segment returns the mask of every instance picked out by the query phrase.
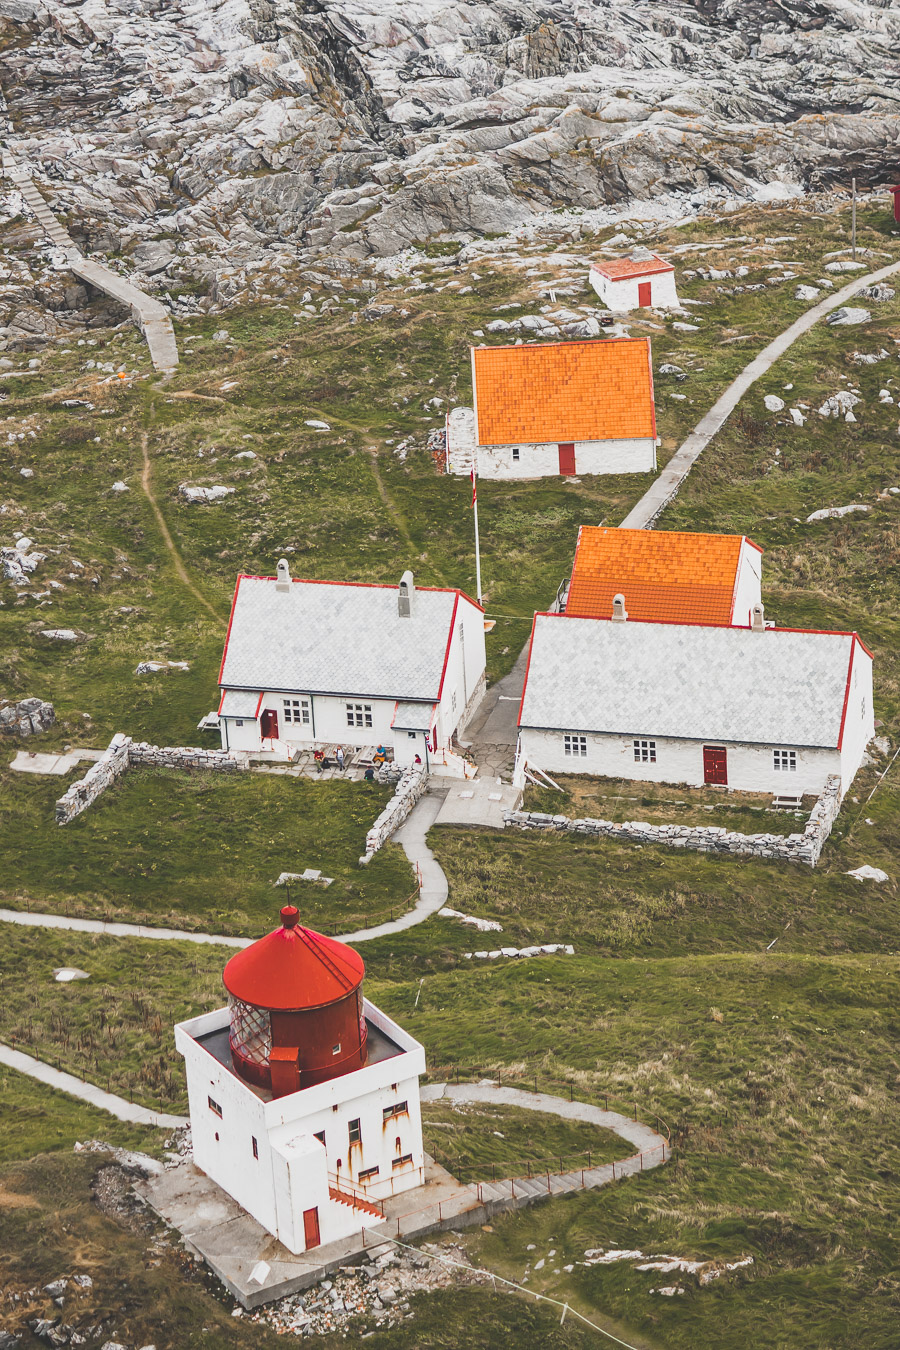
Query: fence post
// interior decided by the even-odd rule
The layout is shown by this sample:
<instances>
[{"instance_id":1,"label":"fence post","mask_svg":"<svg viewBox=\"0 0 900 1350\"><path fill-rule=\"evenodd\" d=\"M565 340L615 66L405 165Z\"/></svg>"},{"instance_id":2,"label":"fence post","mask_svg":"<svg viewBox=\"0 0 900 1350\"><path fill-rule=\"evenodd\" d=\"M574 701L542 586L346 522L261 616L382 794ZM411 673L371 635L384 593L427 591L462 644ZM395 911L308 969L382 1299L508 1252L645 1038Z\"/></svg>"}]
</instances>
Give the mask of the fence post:
<instances>
[{"instance_id":1,"label":"fence post","mask_svg":"<svg viewBox=\"0 0 900 1350\"><path fill-rule=\"evenodd\" d=\"M643 1152L641 1152L640 1155L640 1170L643 1171Z\"/></svg>"},{"instance_id":2,"label":"fence post","mask_svg":"<svg viewBox=\"0 0 900 1350\"><path fill-rule=\"evenodd\" d=\"M547 1171L547 1189L549 1195L551 1192L550 1177L549 1168Z\"/></svg>"},{"instance_id":3,"label":"fence post","mask_svg":"<svg viewBox=\"0 0 900 1350\"><path fill-rule=\"evenodd\" d=\"M613 1160L612 1165L612 1179L615 1180L615 1160Z\"/></svg>"}]
</instances>

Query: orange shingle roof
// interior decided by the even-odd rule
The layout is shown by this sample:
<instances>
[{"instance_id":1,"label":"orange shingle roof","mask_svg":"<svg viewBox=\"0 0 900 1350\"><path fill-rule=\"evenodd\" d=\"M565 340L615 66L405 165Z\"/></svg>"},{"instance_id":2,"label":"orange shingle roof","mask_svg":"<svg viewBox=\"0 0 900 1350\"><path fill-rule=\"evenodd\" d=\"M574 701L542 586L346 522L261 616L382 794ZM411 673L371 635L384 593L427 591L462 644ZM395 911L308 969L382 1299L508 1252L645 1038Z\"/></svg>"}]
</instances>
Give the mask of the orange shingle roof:
<instances>
[{"instance_id":1,"label":"orange shingle roof","mask_svg":"<svg viewBox=\"0 0 900 1350\"><path fill-rule=\"evenodd\" d=\"M526 346L479 347L472 349L478 443L482 445L541 444L656 436L649 339L605 339Z\"/></svg>"},{"instance_id":2,"label":"orange shingle roof","mask_svg":"<svg viewBox=\"0 0 900 1350\"><path fill-rule=\"evenodd\" d=\"M733 598L744 536L637 530L582 526L579 532L566 613L576 617L611 618L613 596L623 593L629 619L724 624L731 623Z\"/></svg>"},{"instance_id":3,"label":"orange shingle roof","mask_svg":"<svg viewBox=\"0 0 900 1350\"><path fill-rule=\"evenodd\" d=\"M674 265L654 254L651 258L639 260L631 258L592 263L592 268L608 279L618 280L670 271L674 271Z\"/></svg>"}]
</instances>

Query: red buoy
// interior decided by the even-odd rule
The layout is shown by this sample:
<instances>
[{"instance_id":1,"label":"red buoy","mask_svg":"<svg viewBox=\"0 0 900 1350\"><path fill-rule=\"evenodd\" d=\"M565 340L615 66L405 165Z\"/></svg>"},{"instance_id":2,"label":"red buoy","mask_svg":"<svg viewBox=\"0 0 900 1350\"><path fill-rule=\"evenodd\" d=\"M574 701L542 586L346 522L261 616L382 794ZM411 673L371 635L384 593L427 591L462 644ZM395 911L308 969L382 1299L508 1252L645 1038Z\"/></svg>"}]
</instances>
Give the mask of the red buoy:
<instances>
[{"instance_id":1,"label":"red buoy","mask_svg":"<svg viewBox=\"0 0 900 1350\"><path fill-rule=\"evenodd\" d=\"M282 926L230 958L222 975L231 1005L230 1043L234 1067L240 1076L278 1097L361 1068L365 1064L367 1037L361 990L365 969L361 956L346 944L299 925L298 909L288 905L281 910Z\"/></svg>"}]
</instances>

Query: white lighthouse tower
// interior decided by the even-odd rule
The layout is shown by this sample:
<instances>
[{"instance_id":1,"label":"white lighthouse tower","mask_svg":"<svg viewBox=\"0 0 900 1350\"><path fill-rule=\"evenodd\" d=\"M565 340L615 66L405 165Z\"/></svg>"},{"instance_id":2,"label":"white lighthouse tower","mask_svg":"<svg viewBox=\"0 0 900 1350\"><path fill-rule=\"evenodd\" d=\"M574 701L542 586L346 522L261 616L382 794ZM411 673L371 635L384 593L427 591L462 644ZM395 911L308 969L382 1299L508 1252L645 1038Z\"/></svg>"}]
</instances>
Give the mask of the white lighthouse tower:
<instances>
[{"instance_id":1,"label":"white lighthouse tower","mask_svg":"<svg viewBox=\"0 0 900 1350\"><path fill-rule=\"evenodd\" d=\"M424 1165L418 1081L425 1068L424 1048L363 996L364 963L352 947L299 925L296 908L281 909L282 926L233 956L223 972L230 1005L175 1026L176 1046L185 1059L195 1163L295 1255L344 1238L384 1221L377 1202L424 1184Z\"/></svg>"}]
</instances>

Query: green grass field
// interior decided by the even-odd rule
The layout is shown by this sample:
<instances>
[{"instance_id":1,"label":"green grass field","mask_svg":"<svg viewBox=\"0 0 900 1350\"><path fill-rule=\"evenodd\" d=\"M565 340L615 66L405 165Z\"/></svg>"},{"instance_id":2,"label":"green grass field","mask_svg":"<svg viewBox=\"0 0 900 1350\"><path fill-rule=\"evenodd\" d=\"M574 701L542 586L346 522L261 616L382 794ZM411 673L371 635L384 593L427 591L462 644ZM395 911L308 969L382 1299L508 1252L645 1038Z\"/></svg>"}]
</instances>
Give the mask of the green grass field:
<instances>
[{"instance_id":1,"label":"green grass field","mask_svg":"<svg viewBox=\"0 0 900 1350\"><path fill-rule=\"evenodd\" d=\"M886 743L854 783L818 869L530 834L435 829L430 841L449 878L452 907L502 922L502 937L440 918L364 947L368 995L424 1042L430 1067L623 1104L672 1128L676 1161L645 1176L511 1215L465 1238L473 1259L570 1304L640 1350L742 1347L748 1336L774 1350L893 1350L896 1340L897 960L900 790L891 758L900 740L898 378L900 300L864 301L872 320L853 327L816 326L749 394L698 463L658 528L747 532L764 550L765 612L781 626L856 628L875 653L876 711ZM353 323L349 301L312 320L263 304L180 325L181 369L166 386L154 380L137 335L93 333L90 346L47 350L40 371L3 382L0 541L24 531L47 556L24 593L0 582L0 697L52 697L60 725L27 748L103 747L115 731L165 744L215 743L194 728L211 706L235 574L266 571L286 552L295 575L394 582L408 564L422 583L475 587L468 482L437 475L424 442L450 405L469 399L467 342L507 302L539 313L542 281L498 261L462 296L438 289L455 272L438 256L420 273L426 289L381 293L409 314ZM68 781L11 773L12 742L0 748L0 904L255 936L273 927L284 893L271 885L279 872L319 866L335 884L293 893L307 921L332 933L377 921L407 902L412 877L399 847L388 846L365 872L356 867L366 829L386 797L375 785L133 772L65 830L53 825L53 803ZM146 1235L124 1232L90 1201L97 1160L70 1152L73 1141L92 1137L159 1150L160 1140L0 1070L0 1268L10 1289L35 1288L71 1264L73 1243L96 1275L98 1316L106 1308L124 1342L158 1349L274 1343L274 1336L233 1319L218 1290L171 1251L148 1260ZM171 1024L220 1001L225 949L4 927L0 975L0 1038L148 1104L182 1111L185 1092ZM849 245L846 217L777 206L670 230L654 246L727 239L717 250L679 256L679 289L697 317L694 333L636 315L630 332L652 336L654 364L677 363L686 379L656 375L662 463L751 356L806 308L793 289L824 276L825 254ZM648 484L640 477L479 486L490 678L506 673L570 565L579 524L620 521ZM466 1289L418 1300L416 1319L366 1342L376 1347L579 1346L602 1339L523 1299ZM478 1168L584 1142L546 1124L441 1111L430 1119L434 1145ZM623 791L566 783L566 794L533 794L546 810L657 820L679 789ZM634 1262L580 1265L599 1246L748 1265L702 1287L694 1275L637 1272ZM770 812L730 798L670 808L749 830L771 829ZM465 958L473 949L570 941L576 956L486 963ZM859 245L896 255L888 209L860 212ZM177 494L181 482L234 487L222 505L189 507ZM817 414L825 398L845 388L858 391L853 424ZM101 385L88 357L126 361L135 378ZM189 672L136 677L139 660L187 660ZM763 407L770 392L806 414L802 428ZM854 503L870 510L808 525L813 510ZM684 269L741 267L743 279L683 278ZM865 861L889 873L880 887L845 875ZM90 981L59 985L51 972L65 963L90 971ZM50 643L42 628L75 627L77 644ZM165 519L189 585L163 541L153 503ZM650 1291L665 1282L686 1290L670 1299Z\"/></svg>"}]
</instances>

